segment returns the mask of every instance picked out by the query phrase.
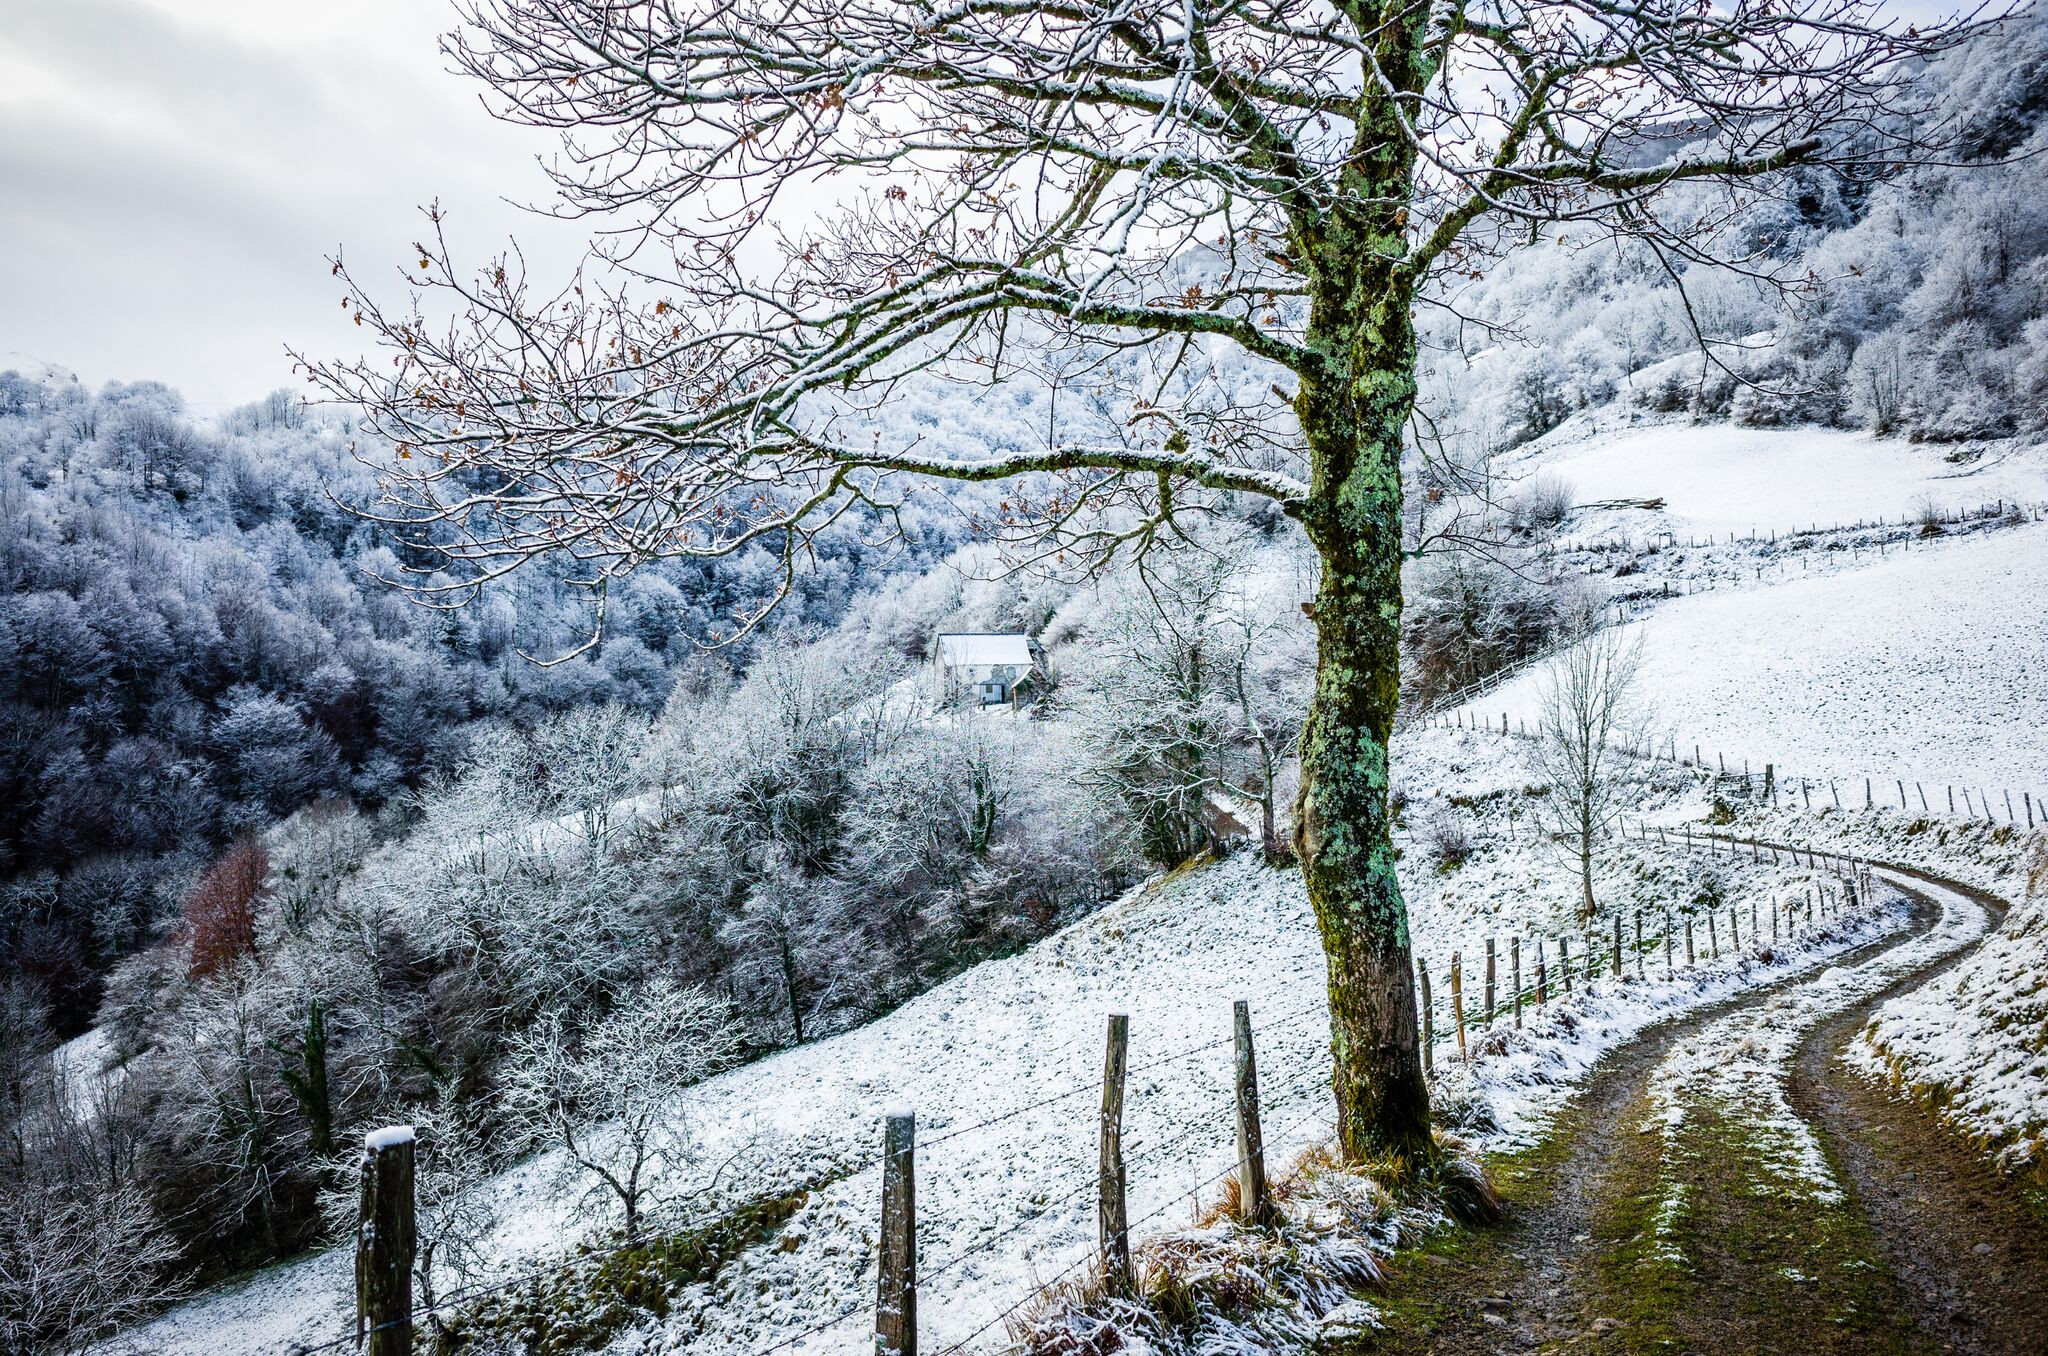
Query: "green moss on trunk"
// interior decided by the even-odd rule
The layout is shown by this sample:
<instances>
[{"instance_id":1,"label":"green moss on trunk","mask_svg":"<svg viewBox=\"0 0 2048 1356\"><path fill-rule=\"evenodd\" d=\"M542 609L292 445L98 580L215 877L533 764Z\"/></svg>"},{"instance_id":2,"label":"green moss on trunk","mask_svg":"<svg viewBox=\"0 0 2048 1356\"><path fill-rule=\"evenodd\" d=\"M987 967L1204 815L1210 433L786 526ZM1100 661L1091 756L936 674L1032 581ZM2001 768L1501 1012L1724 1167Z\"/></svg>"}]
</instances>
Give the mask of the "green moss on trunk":
<instances>
[{"instance_id":1,"label":"green moss on trunk","mask_svg":"<svg viewBox=\"0 0 2048 1356\"><path fill-rule=\"evenodd\" d=\"M1361 123L1347 199L1373 205L1297 221L1293 246L1310 278L1311 305L1305 345L1321 360L1303 379L1295 404L1311 456L1311 493L1299 516L1321 559L1322 580L1311 610L1318 632L1317 678L1301 746L1302 777L1296 816L1296 847L1327 955L1340 1148L1353 1160L1392 1154L1418 1159L1431 1153L1427 1091L1421 1068L1408 927L1391 838L1388 750L1399 694L1403 496L1400 456L1416 393L1412 281L1406 271L1406 200L1414 163L1389 109ZM1381 54L1400 68L1397 51Z\"/></svg>"}]
</instances>

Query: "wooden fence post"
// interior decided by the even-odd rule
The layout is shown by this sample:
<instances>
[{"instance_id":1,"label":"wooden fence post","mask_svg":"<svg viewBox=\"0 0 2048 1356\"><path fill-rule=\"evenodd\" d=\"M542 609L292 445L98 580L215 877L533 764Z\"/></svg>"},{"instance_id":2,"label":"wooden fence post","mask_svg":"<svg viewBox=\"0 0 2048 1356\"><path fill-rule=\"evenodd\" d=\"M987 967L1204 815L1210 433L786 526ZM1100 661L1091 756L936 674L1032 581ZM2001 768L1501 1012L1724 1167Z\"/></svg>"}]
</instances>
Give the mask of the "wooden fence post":
<instances>
[{"instance_id":1,"label":"wooden fence post","mask_svg":"<svg viewBox=\"0 0 2048 1356\"><path fill-rule=\"evenodd\" d=\"M1568 938L1561 936L1559 940L1559 970L1562 982L1563 992L1568 996L1572 991L1572 980L1570 964Z\"/></svg>"},{"instance_id":2,"label":"wooden fence post","mask_svg":"<svg viewBox=\"0 0 2048 1356\"><path fill-rule=\"evenodd\" d=\"M1692 918L1688 915L1685 921L1685 935L1687 962L1689 968L1696 964Z\"/></svg>"},{"instance_id":3,"label":"wooden fence post","mask_svg":"<svg viewBox=\"0 0 2048 1356\"><path fill-rule=\"evenodd\" d=\"M1098 1185L1099 1244L1105 1287L1112 1296L1128 1296L1132 1276L1126 1196L1126 1171L1121 1146L1121 1122L1127 1070L1128 1014L1111 1014L1108 1018L1100 1120L1100 1151Z\"/></svg>"},{"instance_id":4,"label":"wooden fence post","mask_svg":"<svg viewBox=\"0 0 2048 1356\"><path fill-rule=\"evenodd\" d=\"M1717 916L1710 907L1707 918L1710 944L1710 959L1718 960L1719 954Z\"/></svg>"},{"instance_id":5,"label":"wooden fence post","mask_svg":"<svg viewBox=\"0 0 2048 1356\"><path fill-rule=\"evenodd\" d=\"M1667 970L1667 980L1671 979L1675 969L1673 955L1673 937L1671 917L1667 907L1663 912L1663 947Z\"/></svg>"},{"instance_id":6,"label":"wooden fence post","mask_svg":"<svg viewBox=\"0 0 2048 1356\"><path fill-rule=\"evenodd\" d=\"M1495 1018L1496 1008L1496 944L1494 939L1489 937L1485 944L1484 1003L1484 1024L1489 1030Z\"/></svg>"},{"instance_id":7,"label":"wooden fence post","mask_svg":"<svg viewBox=\"0 0 2048 1356\"><path fill-rule=\"evenodd\" d=\"M1634 915L1634 939L1637 979L1645 979L1645 966L1642 910L1637 908Z\"/></svg>"},{"instance_id":8,"label":"wooden fence post","mask_svg":"<svg viewBox=\"0 0 2048 1356\"><path fill-rule=\"evenodd\" d=\"M1539 1006L1547 1002L1547 966L1544 940L1538 937L1535 977L1535 1000Z\"/></svg>"},{"instance_id":9,"label":"wooden fence post","mask_svg":"<svg viewBox=\"0 0 2048 1356\"><path fill-rule=\"evenodd\" d=\"M416 1243L414 1130L410 1125L386 1127L367 1133L362 1161L356 1258L357 1346L369 1356L410 1356L414 1349L412 1313L412 1278Z\"/></svg>"},{"instance_id":10,"label":"wooden fence post","mask_svg":"<svg viewBox=\"0 0 2048 1356\"><path fill-rule=\"evenodd\" d=\"M883 1194L875 1337L876 1356L915 1356L917 1342L916 1299L916 1240L914 1186L914 1112L903 1110L889 1112L885 1118L885 1153L883 1163Z\"/></svg>"},{"instance_id":11,"label":"wooden fence post","mask_svg":"<svg viewBox=\"0 0 2048 1356\"><path fill-rule=\"evenodd\" d=\"M1235 1100L1240 1208L1244 1222L1261 1226L1269 1222L1271 1210L1268 1200L1252 1035L1247 1001L1238 999L1233 1008L1235 1039Z\"/></svg>"},{"instance_id":12,"label":"wooden fence post","mask_svg":"<svg viewBox=\"0 0 2048 1356\"><path fill-rule=\"evenodd\" d=\"M1621 918L1617 912L1613 920L1612 957L1612 977L1618 979L1622 977L1622 960L1623 926Z\"/></svg>"},{"instance_id":13,"label":"wooden fence post","mask_svg":"<svg viewBox=\"0 0 2048 1356\"><path fill-rule=\"evenodd\" d=\"M1426 963L1422 958L1417 957L1418 979L1422 1021L1422 1057L1425 1075L1433 1073L1433 1050L1434 1038L1431 988Z\"/></svg>"},{"instance_id":14,"label":"wooden fence post","mask_svg":"<svg viewBox=\"0 0 2048 1356\"><path fill-rule=\"evenodd\" d=\"M1523 1004L1521 967L1519 945L1519 936L1510 939L1510 962L1513 1003L1514 1025L1516 1029L1521 1029L1523 1023L1522 1008Z\"/></svg>"},{"instance_id":15,"label":"wooden fence post","mask_svg":"<svg viewBox=\"0 0 2048 1356\"><path fill-rule=\"evenodd\" d=\"M1460 1059L1467 1059L1467 1048L1464 1014L1462 1002L1462 979L1461 956L1454 951L1451 961L1451 1000Z\"/></svg>"}]
</instances>

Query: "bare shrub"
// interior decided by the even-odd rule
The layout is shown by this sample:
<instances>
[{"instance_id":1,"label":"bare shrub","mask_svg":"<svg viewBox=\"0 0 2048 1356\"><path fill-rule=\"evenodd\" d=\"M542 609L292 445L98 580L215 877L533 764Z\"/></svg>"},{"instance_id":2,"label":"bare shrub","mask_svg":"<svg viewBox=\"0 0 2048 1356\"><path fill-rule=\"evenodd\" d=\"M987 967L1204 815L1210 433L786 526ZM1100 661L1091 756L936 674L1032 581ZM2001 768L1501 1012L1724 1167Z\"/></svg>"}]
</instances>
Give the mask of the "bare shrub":
<instances>
[{"instance_id":1,"label":"bare shrub","mask_svg":"<svg viewBox=\"0 0 2048 1356\"><path fill-rule=\"evenodd\" d=\"M1448 810L1433 816L1424 827L1423 838L1433 861L1439 871L1448 872L1462 866L1472 854L1473 842L1469 828L1463 818Z\"/></svg>"},{"instance_id":2,"label":"bare shrub","mask_svg":"<svg viewBox=\"0 0 2048 1356\"><path fill-rule=\"evenodd\" d=\"M1417 1238L1416 1222L1437 1211L1472 1224L1500 1219L1503 1205L1479 1163L1457 1137L1437 1132L1429 1162L1415 1163L1391 1156L1349 1165L1324 1145L1309 1148L1271 1184L1275 1217L1267 1227L1245 1227L1232 1178L1191 1230L1170 1232L1144 1241L1134 1249L1135 1281L1129 1297L1111 1294L1100 1272L1042 1289L1008 1324L1012 1346L1030 1356L1102 1356L1131 1351L1228 1351L1321 1349L1343 1305L1385 1281L1380 1256Z\"/></svg>"},{"instance_id":3,"label":"bare shrub","mask_svg":"<svg viewBox=\"0 0 2048 1356\"><path fill-rule=\"evenodd\" d=\"M1913 519L1919 525L1921 537L1931 537L1943 535L1945 531L1946 511L1932 493L1923 493L1914 500L1912 506Z\"/></svg>"},{"instance_id":4,"label":"bare shrub","mask_svg":"<svg viewBox=\"0 0 2048 1356\"><path fill-rule=\"evenodd\" d=\"M1573 627L1574 601L1565 590L1541 583L1477 552L1451 551L1426 558L1414 569L1403 619L1403 702L1423 708L1544 650L1561 633Z\"/></svg>"},{"instance_id":5,"label":"bare shrub","mask_svg":"<svg viewBox=\"0 0 2048 1356\"><path fill-rule=\"evenodd\" d=\"M1533 476L1521 486L1508 505L1509 523L1517 529L1533 533L1553 532L1563 525L1570 514L1576 495L1575 486L1560 477L1546 473Z\"/></svg>"}]
</instances>

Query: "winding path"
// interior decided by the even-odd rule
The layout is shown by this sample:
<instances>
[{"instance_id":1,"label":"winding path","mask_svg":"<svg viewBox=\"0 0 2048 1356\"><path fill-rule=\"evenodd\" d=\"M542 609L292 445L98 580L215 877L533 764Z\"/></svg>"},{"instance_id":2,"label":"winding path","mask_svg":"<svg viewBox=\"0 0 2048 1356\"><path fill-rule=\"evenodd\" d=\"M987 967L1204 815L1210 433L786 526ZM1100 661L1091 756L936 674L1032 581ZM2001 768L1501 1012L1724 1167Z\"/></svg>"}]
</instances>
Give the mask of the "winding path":
<instances>
[{"instance_id":1,"label":"winding path","mask_svg":"<svg viewBox=\"0 0 2048 1356\"><path fill-rule=\"evenodd\" d=\"M1878 1004L1955 964L2003 915L1999 900L1953 882L1885 867L1877 875L1911 902L1909 928L1830 965L1649 1030L1608 1058L1540 1146L1494 1164L1513 1211L1509 1225L1487 1233L1449 1232L1398 1259L1383 1302L1390 1326L1371 1349L1390 1353L1639 1352L1758 1353L1972 1353L1976 1356L2038 1356L2048 1349L2048 1209L2001 1177L1921 1108L1877 1090L1845 1067L1840 1054Z\"/></svg>"}]
</instances>

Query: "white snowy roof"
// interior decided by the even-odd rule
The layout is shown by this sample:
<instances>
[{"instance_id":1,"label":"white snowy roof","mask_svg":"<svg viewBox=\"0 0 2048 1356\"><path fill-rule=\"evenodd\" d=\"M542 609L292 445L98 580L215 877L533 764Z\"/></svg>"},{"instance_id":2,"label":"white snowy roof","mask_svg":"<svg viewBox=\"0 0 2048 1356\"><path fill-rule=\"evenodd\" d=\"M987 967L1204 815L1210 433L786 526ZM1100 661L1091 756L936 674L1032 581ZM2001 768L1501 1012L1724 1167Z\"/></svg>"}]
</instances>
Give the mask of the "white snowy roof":
<instances>
[{"instance_id":1,"label":"white snowy roof","mask_svg":"<svg viewBox=\"0 0 2048 1356\"><path fill-rule=\"evenodd\" d=\"M1025 634L957 633L938 635L937 650L941 664L951 667L994 665L1010 665L1029 667L1034 663L1028 638Z\"/></svg>"}]
</instances>

